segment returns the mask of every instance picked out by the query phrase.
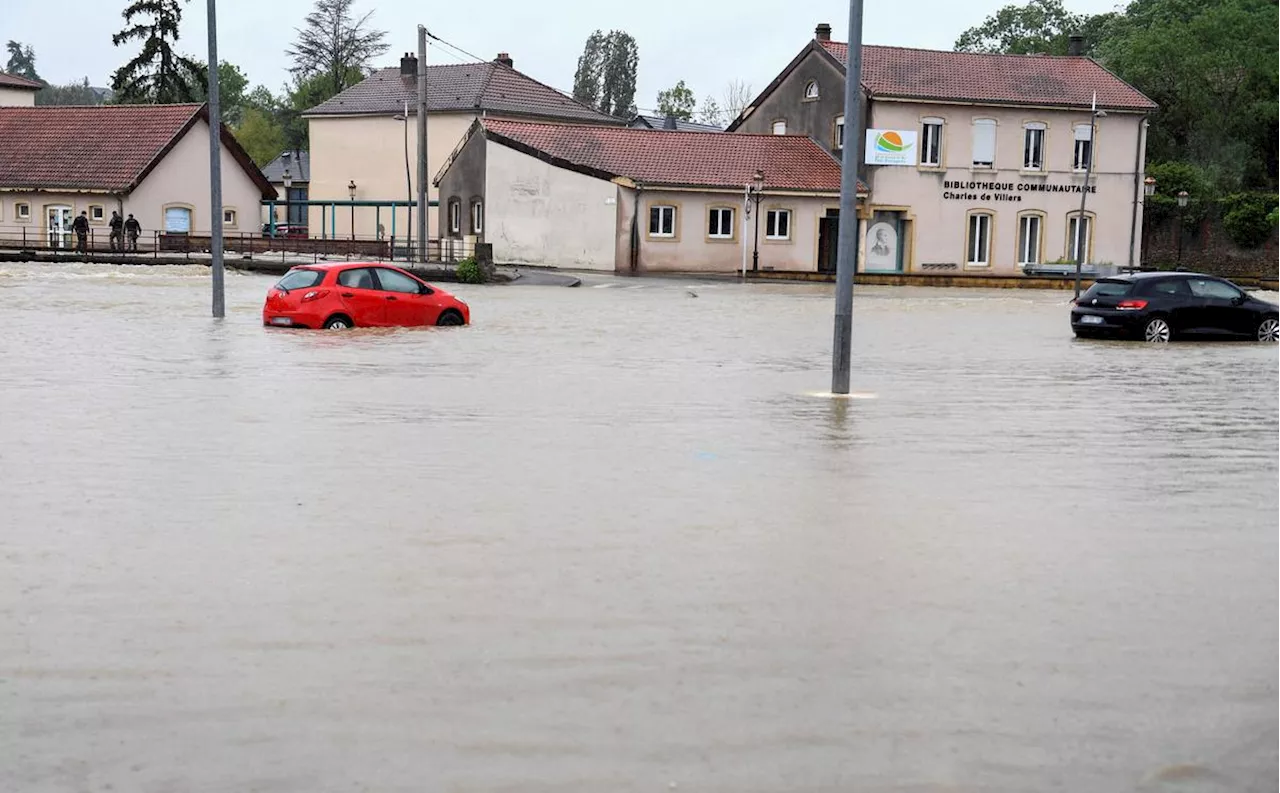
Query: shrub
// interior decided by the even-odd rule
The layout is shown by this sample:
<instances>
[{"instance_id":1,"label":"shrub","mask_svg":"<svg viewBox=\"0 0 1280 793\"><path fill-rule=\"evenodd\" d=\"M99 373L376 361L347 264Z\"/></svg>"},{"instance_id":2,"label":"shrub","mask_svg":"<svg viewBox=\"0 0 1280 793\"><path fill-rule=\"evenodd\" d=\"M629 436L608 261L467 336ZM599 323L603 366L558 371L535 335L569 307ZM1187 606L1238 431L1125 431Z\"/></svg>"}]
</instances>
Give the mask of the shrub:
<instances>
[{"instance_id":1,"label":"shrub","mask_svg":"<svg viewBox=\"0 0 1280 793\"><path fill-rule=\"evenodd\" d=\"M481 284L485 282L485 276L475 257L468 257L458 262L455 272L459 282L470 284Z\"/></svg>"},{"instance_id":2,"label":"shrub","mask_svg":"<svg viewBox=\"0 0 1280 793\"><path fill-rule=\"evenodd\" d=\"M1258 247L1265 243L1275 228L1275 223L1270 216L1275 213L1277 206L1277 197L1271 194L1261 193L1239 193L1225 197L1222 202L1224 212L1223 219L1223 228L1234 243L1239 247L1249 249Z\"/></svg>"}]
</instances>

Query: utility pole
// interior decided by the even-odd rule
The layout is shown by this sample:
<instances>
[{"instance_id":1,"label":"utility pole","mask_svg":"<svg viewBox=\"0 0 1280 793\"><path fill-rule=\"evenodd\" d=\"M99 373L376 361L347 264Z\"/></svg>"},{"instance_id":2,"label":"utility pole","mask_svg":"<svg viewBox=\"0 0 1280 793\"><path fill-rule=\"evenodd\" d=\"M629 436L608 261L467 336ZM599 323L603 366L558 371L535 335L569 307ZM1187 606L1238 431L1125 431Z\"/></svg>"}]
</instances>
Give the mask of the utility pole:
<instances>
[{"instance_id":1,"label":"utility pole","mask_svg":"<svg viewBox=\"0 0 1280 793\"><path fill-rule=\"evenodd\" d=\"M207 0L208 48L208 105L210 137L211 225L212 315L217 318L225 317L225 297L223 253L223 226L220 134L221 130L218 71L216 15L216 0Z\"/></svg>"},{"instance_id":2,"label":"utility pole","mask_svg":"<svg viewBox=\"0 0 1280 793\"><path fill-rule=\"evenodd\" d=\"M417 199L418 209L418 236L419 244L417 261L423 264L427 262L429 237L427 186L428 175L427 128L427 31L424 25L418 25L417 121L417 133L418 155L417 169L418 177Z\"/></svg>"},{"instance_id":3,"label":"utility pole","mask_svg":"<svg viewBox=\"0 0 1280 793\"><path fill-rule=\"evenodd\" d=\"M858 240L857 195L858 176L864 139L860 86L863 6L862 0L850 0L850 16L845 91L846 138L842 153L842 173L839 221L832 377L832 393L843 395L849 394L852 344L852 299Z\"/></svg>"},{"instance_id":4,"label":"utility pole","mask_svg":"<svg viewBox=\"0 0 1280 793\"><path fill-rule=\"evenodd\" d=\"M1092 96L1091 117L1086 168L1079 214L1077 219L1075 245L1076 245L1075 260L1074 299L1078 300L1081 293L1082 263L1087 252L1088 238L1086 231L1087 218L1085 214L1087 197L1089 193L1093 162L1095 157L1095 144L1098 118L1107 116L1104 111L1099 111L1097 107L1097 96L1095 91Z\"/></svg>"}]
</instances>

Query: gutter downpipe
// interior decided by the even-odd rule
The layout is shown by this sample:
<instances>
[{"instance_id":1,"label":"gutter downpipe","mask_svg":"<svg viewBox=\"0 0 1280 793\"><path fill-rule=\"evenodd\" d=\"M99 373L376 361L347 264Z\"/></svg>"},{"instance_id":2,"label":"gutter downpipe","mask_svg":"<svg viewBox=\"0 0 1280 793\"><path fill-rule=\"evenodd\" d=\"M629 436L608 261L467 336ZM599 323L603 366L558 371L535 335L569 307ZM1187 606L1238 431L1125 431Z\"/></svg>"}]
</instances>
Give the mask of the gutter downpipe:
<instances>
[{"instance_id":1,"label":"gutter downpipe","mask_svg":"<svg viewBox=\"0 0 1280 793\"><path fill-rule=\"evenodd\" d=\"M640 240L638 226L638 217L643 187L642 183L636 181L633 209L633 214L630 232L630 271L632 275L638 275Z\"/></svg>"},{"instance_id":2,"label":"gutter downpipe","mask_svg":"<svg viewBox=\"0 0 1280 793\"><path fill-rule=\"evenodd\" d=\"M1134 183L1134 193L1130 234L1128 266L1131 271L1134 266L1136 237L1137 233L1139 206L1141 201L1144 170L1143 163L1143 155L1148 125L1148 116L1144 114L1140 123L1135 154Z\"/></svg>"}]
</instances>

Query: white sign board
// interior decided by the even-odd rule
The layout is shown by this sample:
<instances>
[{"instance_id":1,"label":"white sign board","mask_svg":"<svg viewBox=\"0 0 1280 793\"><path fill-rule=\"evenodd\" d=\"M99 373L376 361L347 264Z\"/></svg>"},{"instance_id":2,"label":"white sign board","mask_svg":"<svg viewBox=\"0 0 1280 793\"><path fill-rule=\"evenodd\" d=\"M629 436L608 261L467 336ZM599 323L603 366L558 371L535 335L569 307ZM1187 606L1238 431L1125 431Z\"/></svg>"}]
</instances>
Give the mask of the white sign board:
<instances>
[{"instance_id":1,"label":"white sign board","mask_svg":"<svg viewBox=\"0 0 1280 793\"><path fill-rule=\"evenodd\" d=\"M917 135L916 131L877 129L867 129L866 134L864 163L870 165L898 165L913 166L917 164L918 157L917 146Z\"/></svg>"}]
</instances>

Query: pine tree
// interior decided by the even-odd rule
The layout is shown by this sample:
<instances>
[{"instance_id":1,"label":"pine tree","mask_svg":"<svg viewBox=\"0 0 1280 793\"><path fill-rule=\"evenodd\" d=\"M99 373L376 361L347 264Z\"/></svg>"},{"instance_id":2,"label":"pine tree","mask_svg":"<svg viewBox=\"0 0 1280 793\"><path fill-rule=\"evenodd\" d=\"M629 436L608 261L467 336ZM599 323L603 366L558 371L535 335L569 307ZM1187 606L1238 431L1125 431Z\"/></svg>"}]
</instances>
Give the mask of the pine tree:
<instances>
[{"instance_id":1,"label":"pine tree","mask_svg":"<svg viewBox=\"0 0 1280 793\"><path fill-rule=\"evenodd\" d=\"M366 27L374 12L368 12L357 20L352 15L353 0L317 0L314 9L305 19L305 26L297 31L298 37L295 43L287 52L294 62L290 70L299 83L321 75L326 76L328 95L335 95L363 79L369 69L371 61L389 50L389 45L385 41L388 32Z\"/></svg>"},{"instance_id":2,"label":"pine tree","mask_svg":"<svg viewBox=\"0 0 1280 793\"><path fill-rule=\"evenodd\" d=\"M170 104L198 101L207 89L207 77L196 62L175 52L174 45L179 38L181 7L179 0L133 0L123 12L127 27L112 37L115 47L137 39L143 43L141 52L113 74L112 86L118 103Z\"/></svg>"},{"instance_id":3,"label":"pine tree","mask_svg":"<svg viewBox=\"0 0 1280 793\"><path fill-rule=\"evenodd\" d=\"M35 68L35 55L32 47L28 45L24 47L22 43L10 39L7 43L6 48L10 56L5 71L10 74L38 82L42 82Z\"/></svg>"}]
</instances>

